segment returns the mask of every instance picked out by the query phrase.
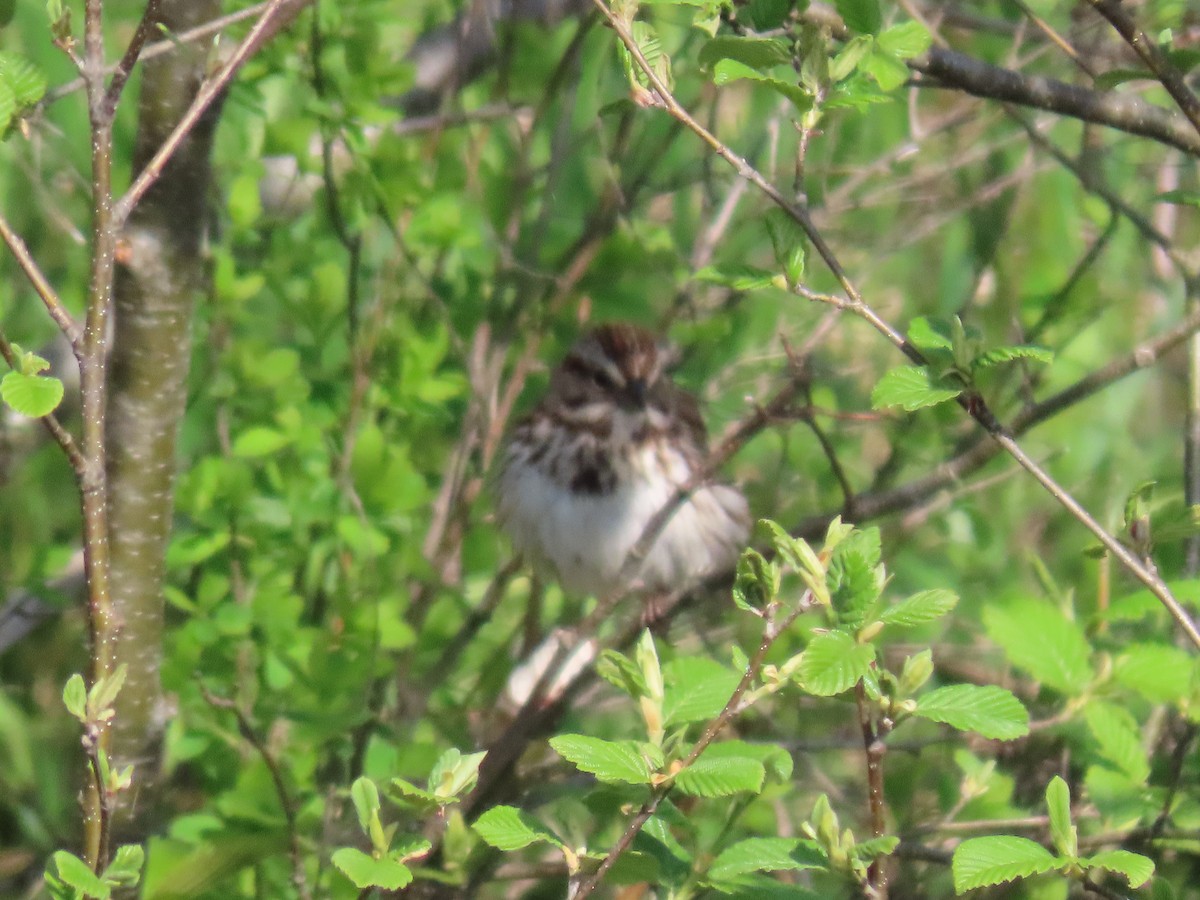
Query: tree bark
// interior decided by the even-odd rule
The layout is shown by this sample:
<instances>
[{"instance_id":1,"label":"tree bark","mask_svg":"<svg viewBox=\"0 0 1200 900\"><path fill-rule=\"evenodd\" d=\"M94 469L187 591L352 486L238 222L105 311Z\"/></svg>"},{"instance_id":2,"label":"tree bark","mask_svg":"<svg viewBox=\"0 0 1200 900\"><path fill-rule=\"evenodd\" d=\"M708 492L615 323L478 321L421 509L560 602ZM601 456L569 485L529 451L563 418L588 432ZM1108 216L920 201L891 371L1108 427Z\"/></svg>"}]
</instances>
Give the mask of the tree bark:
<instances>
[{"instance_id":1,"label":"tree bark","mask_svg":"<svg viewBox=\"0 0 1200 900\"><path fill-rule=\"evenodd\" d=\"M115 766L135 765L135 790L127 793L143 811L152 796L156 757L166 720L160 681L162 650L164 556L171 529L177 429L185 408L193 298L203 283L204 267L201 251L210 174L210 154L218 110L214 107L184 141L164 172L131 215L119 243L107 429L112 601L118 624L116 662L128 665L127 681L116 702L110 754ZM133 172L139 172L187 110L205 74L206 45L185 44L172 53L144 64ZM158 21L173 33L204 23L220 14L220 0L164 0ZM116 824L126 840L145 828L131 820L128 807L119 813Z\"/></svg>"}]
</instances>

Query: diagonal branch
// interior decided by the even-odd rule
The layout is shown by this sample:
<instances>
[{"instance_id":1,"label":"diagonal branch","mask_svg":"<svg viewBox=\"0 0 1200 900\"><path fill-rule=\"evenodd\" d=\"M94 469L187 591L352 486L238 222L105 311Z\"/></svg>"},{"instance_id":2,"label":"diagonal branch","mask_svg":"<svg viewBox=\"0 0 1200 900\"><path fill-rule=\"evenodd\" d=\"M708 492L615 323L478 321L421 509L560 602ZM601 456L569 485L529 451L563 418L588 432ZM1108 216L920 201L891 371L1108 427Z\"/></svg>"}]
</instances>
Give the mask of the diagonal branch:
<instances>
[{"instance_id":1,"label":"diagonal branch","mask_svg":"<svg viewBox=\"0 0 1200 900\"><path fill-rule=\"evenodd\" d=\"M79 335L80 327L63 304L57 293L30 253L24 241L13 229L5 217L0 214L0 236L3 240L48 310L49 314L69 341L74 343Z\"/></svg>"},{"instance_id":2,"label":"diagonal branch","mask_svg":"<svg viewBox=\"0 0 1200 900\"><path fill-rule=\"evenodd\" d=\"M125 52L114 71L104 98L104 109L107 116L112 117L115 113L118 102L128 79L156 22L161 4L161 0L148 0L141 19Z\"/></svg>"}]
</instances>

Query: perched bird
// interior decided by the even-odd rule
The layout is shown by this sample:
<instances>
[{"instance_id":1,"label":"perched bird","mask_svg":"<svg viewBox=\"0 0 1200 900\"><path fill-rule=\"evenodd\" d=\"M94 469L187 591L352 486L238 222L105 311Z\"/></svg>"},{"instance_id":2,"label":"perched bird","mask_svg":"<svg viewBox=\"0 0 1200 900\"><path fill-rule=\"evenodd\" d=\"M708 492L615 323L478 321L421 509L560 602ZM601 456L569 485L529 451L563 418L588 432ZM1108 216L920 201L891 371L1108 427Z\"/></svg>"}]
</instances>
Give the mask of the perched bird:
<instances>
[{"instance_id":1,"label":"perched bird","mask_svg":"<svg viewBox=\"0 0 1200 900\"><path fill-rule=\"evenodd\" d=\"M622 569L628 554L652 518L704 466L707 436L694 396L675 385L663 369L670 356L647 330L628 324L606 324L583 335L553 372L545 395L532 412L516 426L506 446L497 485L498 518L519 551L573 594L604 596L627 588L663 593L733 566L748 537L750 520L746 500L735 487L702 482L674 512L628 584L621 583Z\"/></svg>"}]
</instances>

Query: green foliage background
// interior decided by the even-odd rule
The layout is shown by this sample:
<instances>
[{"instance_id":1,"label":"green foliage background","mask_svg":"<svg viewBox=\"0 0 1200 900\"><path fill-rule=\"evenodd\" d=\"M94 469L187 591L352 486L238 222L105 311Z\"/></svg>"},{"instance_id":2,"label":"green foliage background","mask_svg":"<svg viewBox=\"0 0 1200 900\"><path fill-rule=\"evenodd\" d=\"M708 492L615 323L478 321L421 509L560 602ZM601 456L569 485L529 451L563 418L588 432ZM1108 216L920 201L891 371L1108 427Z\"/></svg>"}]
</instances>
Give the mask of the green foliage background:
<instances>
[{"instance_id":1,"label":"green foliage background","mask_svg":"<svg viewBox=\"0 0 1200 900\"><path fill-rule=\"evenodd\" d=\"M665 332L685 351L676 379L700 395L714 435L754 409L787 375L785 346L800 347L828 309L780 286L728 287L748 267L777 274L770 201L747 189L704 260L707 231L738 182L733 172L661 111L634 106L610 30L589 17L502 26L500 63L448 100L446 123L418 130L395 103L415 77L404 55L421 33L461 12L452 4L406 0L320 1L246 66L225 101L215 152L208 292L196 309L189 409L182 425L162 681L170 702L144 896L289 896L288 830L268 766L205 692L236 701L282 765L317 896L359 895L329 863L330 850L359 841L348 789L357 776L423 783L445 749L482 750L504 720L498 699L514 661L553 623L579 619L582 604L548 586L542 610L529 614L530 579L519 575L463 647L456 641L509 554L491 519L488 484L509 383L532 367L515 409L520 414L586 321L632 320ZM1095 541L1014 463L998 457L978 474L878 523L893 597L944 587L961 597L956 612L883 651L889 665L932 645L936 684L1003 683L1027 704L1036 727L1013 745L965 739L929 722L906 725L886 762L890 833L945 851L982 821L1038 815L1053 774L1072 782L1080 835L1108 835L1159 864L1153 897L1196 895L1195 654L1179 648L1169 619L1117 568L1086 553ZM1049 366L1016 363L988 374L981 389L1003 420L1171 326L1187 308L1186 286L1130 222L1040 148L998 106L936 88L883 91L861 72L817 123L797 182L800 111L768 85L742 80L714 87L693 5L656 3L643 10L663 41L680 101L786 193L802 196L866 300L901 329L917 317L963 318L989 347L1035 341L1054 352ZM790 528L845 508L831 453L856 492L882 491L934 470L978 430L952 403L912 412L871 408L875 383L903 359L864 323L845 313L811 358L811 400L827 449L800 416L764 429L726 467L760 515ZM60 705L61 684L84 664L83 615L66 600L63 615L0 657L0 893L23 896L51 852L77 843L78 726ZM1126 499L1142 482L1156 481L1154 523L1181 521L1187 362L1180 351L1043 424L1022 442L1109 529L1120 529ZM794 834L820 794L829 794L844 826L868 837L859 729L851 703L784 694L737 723L742 740L780 742L795 758L795 774L744 803L702 802L688 816L693 847L713 849L731 836ZM46 106L3 148L0 205L74 312L81 312L87 280L86 225L86 115L78 91ZM12 424L0 468L0 584L9 591L51 580L79 544L74 480L58 449ZM1167 184L1195 192L1195 160L1144 139L1027 111L1079 166L1144 216ZM586 796L541 742L525 762L543 775L539 808L572 843L602 849L618 835L628 791ZM958 50L1070 81L1076 73L1042 36L1015 37L1023 13L1012 3L978 2L969 12L998 27L942 31ZM756 630L721 591L674 621L658 648L665 661L704 653L728 666L731 645L753 646ZM75 74L49 41L41 4L18 4L0 40L32 58L54 88ZM6 335L28 349L51 339L53 327L6 257L0 315ZM632 738L633 707L603 686L556 727L561 732ZM947 861L901 861L893 896L952 896ZM1185 2L1139 5L1147 32L1198 27ZM452 820L442 866L454 876L470 869L483 848ZM1167 580L1185 579L1184 533L1164 530L1153 559ZM107 3L110 53L131 35L141 4ZM478 886L479 896L557 896L554 880ZM1176 205L1172 244L1195 259L1195 206ZM261 194L283 158L298 167L285 202ZM118 178L127 179L135 120L118 117ZM1065 897L1065 881L1035 880L1005 896ZM832 294L838 285L810 251L803 283ZM1029 5L1067 32L1073 5L1048 0ZM430 823L384 803L405 833ZM1078 34L1109 46L1116 38L1090 19ZM911 20L899 6L881 3L886 25ZM1162 90L1142 81L1128 88L1166 105ZM802 627L789 640L794 653L812 636ZM737 18L772 14L757 0ZM850 889L819 883L822 897Z\"/></svg>"}]
</instances>

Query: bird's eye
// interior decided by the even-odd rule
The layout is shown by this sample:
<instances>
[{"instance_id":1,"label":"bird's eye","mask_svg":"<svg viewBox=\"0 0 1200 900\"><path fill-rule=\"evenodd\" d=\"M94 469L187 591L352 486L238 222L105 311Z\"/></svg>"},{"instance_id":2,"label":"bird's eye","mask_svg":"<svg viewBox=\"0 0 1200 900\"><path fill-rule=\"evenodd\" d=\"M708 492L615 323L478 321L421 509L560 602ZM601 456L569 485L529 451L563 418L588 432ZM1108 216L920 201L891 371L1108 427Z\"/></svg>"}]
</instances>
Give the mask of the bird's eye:
<instances>
[{"instance_id":1,"label":"bird's eye","mask_svg":"<svg viewBox=\"0 0 1200 900\"><path fill-rule=\"evenodd\" d=\"M601 369L596 369L591 372L591 380L599 387L606 390L610 390L615 387L615 383L608 373Z\"/></svg>"}]
</instances>

